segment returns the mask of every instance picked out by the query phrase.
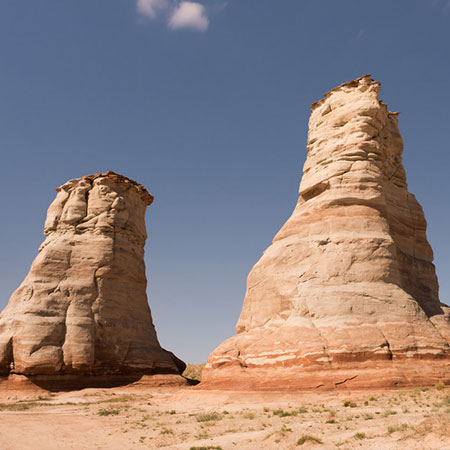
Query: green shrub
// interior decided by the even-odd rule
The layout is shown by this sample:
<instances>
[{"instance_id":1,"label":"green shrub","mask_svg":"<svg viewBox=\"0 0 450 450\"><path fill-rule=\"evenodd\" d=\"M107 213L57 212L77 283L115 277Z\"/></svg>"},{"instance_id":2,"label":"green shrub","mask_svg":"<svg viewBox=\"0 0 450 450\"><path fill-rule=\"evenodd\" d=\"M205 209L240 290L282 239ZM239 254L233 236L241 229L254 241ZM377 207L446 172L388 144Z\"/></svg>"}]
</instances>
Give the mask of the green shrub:
<instances>
[{"instance_id":1,"label":"green shrub","mask_svg":"<svg viewBox=\"0 0 450 450\"><path fill-rule=\"evenodd\" d=\"M100 416L117 415L119 414L119 410L118 409L114 409L108 408L110 409L100 409L97 414Z\"/></svg>"},{"instance_id":2,"label":"green shrub","mask_svg":"<svg viewBox=\"0 0 450 450\"><path fill-rule=\"evenodd\" d=\"M353 408L357 406L356 403L350 400L346 400L348 401L345 401L343 405L345 406L343 407L349 407Z\"/></svg>"},{"instance_id":3,"label":"green shrub","mask_svg":"<svg viewBox=\"0 0 450 450\"><path fill-rule=\"evenodd\" d=\"M281 409L279 409L273 411L273 415L276 415L280 417L295 416L299 415L297 410L289 411L285 411Z\"/></svg>"},{"instance_id":4,"label":"green shrub","mask_svg":"<svg viewBox=\"0 0 450 450\"><path fill-rule=\"evenodd\" d=\"M313 436L308 435L304 435L300 437L297 442L297 445L302 445L306 443L308 441L314 442L320 444L322 444L322 440Z\"/></svg>"}]
</instances>

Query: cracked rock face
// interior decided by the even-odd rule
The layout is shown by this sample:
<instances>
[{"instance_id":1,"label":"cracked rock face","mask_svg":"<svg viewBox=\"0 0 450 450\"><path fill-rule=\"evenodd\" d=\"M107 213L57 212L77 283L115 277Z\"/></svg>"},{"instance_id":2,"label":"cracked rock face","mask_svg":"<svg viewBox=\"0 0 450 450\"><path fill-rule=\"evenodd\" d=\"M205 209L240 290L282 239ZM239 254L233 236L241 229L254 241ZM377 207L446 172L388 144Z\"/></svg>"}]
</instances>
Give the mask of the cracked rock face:
<instances>
[{"instance_id":1,"label":"cracked rock face","mask_svg":"<svg viewBox=\"0 0 450 450\"><path fill-rule=\"evenodd\" d=\"M75 374L94 375L138 373L146 374L167 373L177 374L184 370L184 363L169 352L161 348L157 338L146 296L146 281L144 259L144 246L146 238L145 209L154 199L143 186L118 174L108 172L71 180L57 189L57 196L49 208L44 229L46 238L24 281L11 297L7 306L0 316L0 374L16 373L28 375L53 374Z\"/></svg>"},{"instance_id":2,"label":"cracked rock face","mask_svg":"<svg viewBox=\"0 0 450 450\"><path fill-rule=\"evenodd\" d=\"M205 368L202 383L206 387L230 387L280 389L347 386L362 387L427 384L442 380L450 383L450 309L439 301L433 254L426 237L426 223L422 209L413 194L409 193L401 155L403 148L396 113L391 113L379 99L379 83L365 76L334 89L313 105L310 119L306 161L300 186L300 196L293 213L249 274L243 309L237 325L237 335L227 340L212 353Z\"/></svg>"}]
</instances>

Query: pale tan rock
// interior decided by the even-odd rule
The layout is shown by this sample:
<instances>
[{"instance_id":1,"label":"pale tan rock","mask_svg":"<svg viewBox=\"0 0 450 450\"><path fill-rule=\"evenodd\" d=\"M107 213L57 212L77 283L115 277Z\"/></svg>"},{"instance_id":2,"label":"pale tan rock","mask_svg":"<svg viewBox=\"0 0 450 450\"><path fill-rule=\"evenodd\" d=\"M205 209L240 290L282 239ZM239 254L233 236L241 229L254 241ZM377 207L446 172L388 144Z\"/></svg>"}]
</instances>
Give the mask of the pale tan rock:
<instances>
[{"instance_id":1,"label":"pale tan rock","mask_svg":"<svg viewBox=\"0 0 450 450\"><path fill-rule=\"evenodd\" d=\"M204 387L289 388L332 387L344 384L356 386L380 386L434 383L441 379L450 382L450 309L440 302L432 250L426 238L426 223L421 206L407 188L406 177L401 157L403 146L398 128L397 113L391 113L379 99L379 84L366 75L334 89L313 105L310 119L306 161L300 186L300 196L295 210L248 276L247 290L243 308L237 327L237 335L227 340L212 353L203 372L202 383Z\"/></svg>"},{"instance_id":2,"label":"pale tan rock","mask_svg":"<svg viewBox=\"0 0 450 450\"><path fill-rule=\"evenodd\" d=\"M161 348L156 335L146 294L146 281L144 261L144 246L146 238L145 209L154 199L143 186L118 174L108 172L71 180L57 189L57 197L49 207L44 229L46 238L23 283L13 294L7 306L0 316L0 374L12 373L29 375L56 374L79 374L83 375L181 373L186 365L171 353Z\"/></svg>"}]
</instances>

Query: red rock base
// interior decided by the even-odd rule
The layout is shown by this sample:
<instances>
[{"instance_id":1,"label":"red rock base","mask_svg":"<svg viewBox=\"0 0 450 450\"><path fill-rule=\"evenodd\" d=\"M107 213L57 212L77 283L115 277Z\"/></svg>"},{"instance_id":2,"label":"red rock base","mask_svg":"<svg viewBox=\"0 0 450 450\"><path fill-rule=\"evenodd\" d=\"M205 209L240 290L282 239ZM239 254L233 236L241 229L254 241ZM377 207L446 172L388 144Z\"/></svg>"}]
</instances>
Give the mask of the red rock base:
<instances>
[{"instance_id":1,"label":"red rock base","mask_svg":"<svg viewBox=\"0 0 450 450\"><path fill-rule=\"evenodd\" d=\"M369 361L354 367L349 366L345 368L322 370L307 370L297 367L246 368L236 365L212 369L204 368L201 384L196 388L200 389L237 390L264 390L279 391L310 390L321 389L325 390L338 389L362 389L399 388L421 386L433 386L438 383L450 384L450 360L428 361L418 360L393 362L379 361Z\"/></svg>"}]
</instances>

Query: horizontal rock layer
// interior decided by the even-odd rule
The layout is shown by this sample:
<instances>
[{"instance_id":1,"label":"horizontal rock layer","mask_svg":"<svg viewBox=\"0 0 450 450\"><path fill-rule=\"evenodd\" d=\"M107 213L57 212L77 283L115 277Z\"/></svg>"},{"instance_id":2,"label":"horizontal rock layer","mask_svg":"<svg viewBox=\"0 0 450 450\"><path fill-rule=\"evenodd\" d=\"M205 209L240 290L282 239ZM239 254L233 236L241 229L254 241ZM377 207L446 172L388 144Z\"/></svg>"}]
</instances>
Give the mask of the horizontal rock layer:
<instances>
[{"instance_id":1,"label":"horizontal rock layer","mask_svg":"<svg viewBox=\"0 0 450 450\"><path fill-rule=\"evenodd\" d=\"M227 340L211 354L203 373L202 385L206 387L291 388L332 387L350 383L358 387L421 384L450 379L450 309L439 301L433 254L426 237L426 223L422 209L413 194L408 191L402 159L403 144L398 128L397 113L391 113L379 99L379 84L368 75L335 88L313 106L309 126L307 157L300 186L300 197L293 213L249 274L244 305L237 327L237 335Z\"/></svg>"}]
</instances>

